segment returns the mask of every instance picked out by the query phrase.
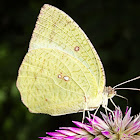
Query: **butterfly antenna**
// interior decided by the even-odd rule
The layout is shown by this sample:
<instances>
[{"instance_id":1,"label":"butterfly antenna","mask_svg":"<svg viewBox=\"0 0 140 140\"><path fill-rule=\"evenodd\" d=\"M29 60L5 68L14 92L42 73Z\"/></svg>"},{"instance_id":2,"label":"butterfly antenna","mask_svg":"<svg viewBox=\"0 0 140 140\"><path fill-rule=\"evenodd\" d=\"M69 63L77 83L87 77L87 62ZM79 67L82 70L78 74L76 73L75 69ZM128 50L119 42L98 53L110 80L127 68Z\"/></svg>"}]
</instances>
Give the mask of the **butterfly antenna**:
<instances>
[{"instance_id":1,"label":"butterfly antenna","mask_svg":"<svg viewBox=\"0 0 140 140\"><path fill-rule=\"evenodd\" d=\"M123 90L121 89L129 90L133 90L140 91L140 89L136 88L115 88L115 90Z\"/></svg>"},{"instance_id":2,"label":"butterfly antenna","mask_svg":"<svg viewBox=\"0 0 140 140\"><path fill-rule=\"evenodd\" d=\"M117 87L127 83L135 80L140 79L140 76L139 76L137 77L136 77L132 79L126 81L116 85L116 86L113 87L113 89L117 89L115 88Z\"/></svg>"}]
</instances>

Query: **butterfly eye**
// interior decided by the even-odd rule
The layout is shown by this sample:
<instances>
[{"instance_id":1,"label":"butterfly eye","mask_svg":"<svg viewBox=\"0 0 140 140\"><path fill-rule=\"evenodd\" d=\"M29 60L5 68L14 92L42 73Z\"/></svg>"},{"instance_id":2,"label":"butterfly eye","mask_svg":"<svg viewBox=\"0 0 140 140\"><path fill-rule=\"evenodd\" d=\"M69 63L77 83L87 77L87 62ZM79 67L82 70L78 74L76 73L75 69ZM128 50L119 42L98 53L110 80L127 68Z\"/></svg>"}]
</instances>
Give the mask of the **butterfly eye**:
<instances>
[{"instance_id":1,"label":"butterfly eye","mask_svg":"<svg viewBox=\"0 0 140 140\"><path fill-rule=\"evenodd\" d=\"M80 47L76 46L74 49L75 51L79 51Z\"/></svg>"},{"instance_id":2,"label":"butterfly eye","mask_svg":"<svg viewBox=\"0 0 140 140\"><path fill-rule=\"evenodd\" d=\"M64 76L63 78L66 82L67 80L68 82L69 78L68 76Z\"/></svg>"}]
</instances>

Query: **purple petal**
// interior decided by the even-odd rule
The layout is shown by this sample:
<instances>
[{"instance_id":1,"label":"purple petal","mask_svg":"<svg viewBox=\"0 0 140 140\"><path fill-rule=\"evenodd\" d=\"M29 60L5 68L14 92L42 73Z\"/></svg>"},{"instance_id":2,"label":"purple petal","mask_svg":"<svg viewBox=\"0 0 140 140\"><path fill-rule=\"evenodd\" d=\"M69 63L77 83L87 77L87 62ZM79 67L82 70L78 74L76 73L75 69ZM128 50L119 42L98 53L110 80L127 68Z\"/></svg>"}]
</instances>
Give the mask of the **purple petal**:
<instances>
[{"instance_id":1,"label":"purple petal","mask_svg":"<svg viewBox=\"0 0 140 140\"><path fill-rule=\"evenodd\" d=\"M51 136L55 136L53 137L58 136L66 136L62 134L57 132L47 132L45 133Z\"/></svg>"},{"instance_id":2,"label":"purple petal","mask_svg":"<svg viewBox=\"0 0 140 140\"><path fill-rule=\"evenodd\" d=\"M86 117L86 118L89 122L91 126L95 125L97 123L93 122L93 119Z\"/></svg>"},{"instance_id":3,"label":"purple petal","mask_svg":"<svg viewBox=\"0 0 140 140\"><path fill-rule=\"evenodd\" d=\"M82 122L72 121L75 125L81 128L83 128L85 124L81 123Z\"/></svg>"},{"instance_id":4,"label":"purple petal","mask_svg":"<svg viewBox=\"0 0 140 140\"><path fill-rule=\"evenodd\" d=\"M55 130L60 133L68 136L72 136L77 135L75 133L68 130Z\"/></svg>"},{"instance_id":5,"label":"purple petal","mask_svg":"<svg viewBox=\"0 0 140 140\"><path fill-rule=\"evenodd\" d=\"M99 132L95 130L95 128L90 126L86 126L83 128L93 135L97 135Z\"/></svg>"},{"instance_id":6,"label":"purple petal","mask_svg":"<svg viewBox=\"0 0 140 140\"><path fill-rule=\"evenodd\" d=\"M108 126L108 128L110 123L108 122L109 120L108 115L107 117L104 113L100 112L100 114L101 114L103 119Z\"/></svg>"},{"instance_id":7,"label":"purple petal","mask_svg":"<svg viewBox=\"0 0 140 140\"><path fill-rule=\"evenodd\" d=\"M93 119L86 117L86 119L90 122L91 126L95 129L95 128L100 130L104 130L104 129L100 124L98 121L97 122L95 118L98 116L94 116L94 119ZM92 114L91 113L91 115L92 115ZM102 121L103 121L103 120L102 119Z\"/></svg>"},{"instance_id":8,"label":"purple petal","mask_svg":"<svg viewBox=\"0 0 140 140\"><path fill-rule=\"evenodd\" d=\"M132 119L134 117L130 117L131 112L131 108L130 107L123 119L122 124L121 130L124 131L126 126L127 126Z\"/></svg>"},{"instance_id":9,"label":"purple petal","mask_svg":"<svg viewBox=\"0 0 140 140\"><path fill-rule=\"evenodd\" d=\"M100 135L99 135L92 140L104 140L105 139L104 136Z\"/></svg>"},{"instance_id":10,"label":"purple petal","mask_svg":"<svg viewBox=\"0 0 140 140\"><path fill-rule=\"evenodd\" d=\"M93 119L86 117L86 118L89 122L92 126L93 124Z\"/></svg>"},{"instance_id":11,"label":"purple petal","mask_svg":"<svg viewBox=\"0 0 140 140\"><path fill-rule=\"evenodd\" d=\"M140 131L140 125L133 125L135 126L131 127L124 131L125 134L129 135L133 135Z\"/></svg>"},{"instance_id":12,"label":"purple petal","mask_svg":"<svg viewBox=\"0 0 140 140\"><path fill-rule=\"evenodd\" d=\"M39 137L40 139L45 140L55 140L53 138L47 137Z\"/></svg>"},{"instance_id":13,"label":"purple petal","mask_svg":"<svg viewBox=\"0 0 140 140\"><path fill-rule=\"evenodd\" d=\"M129 107L127 105L125 115L128 111Z\"/></svg>"},{"instance_id":14,"label":"purple petal","mask_svg":"<svg viewBox=\"0 0 140 140\"><path fill-rule=\"evenodd\" d=\"M97 138L97 137L92 140L101 140L101 138Z\"/></svg>"},{"instance_id":15,"label":"purple petal","mask_svg":"<svg viewBox=\"0 0 140 140\"><path fill-rule=\"evenodd\" d=\"M114 125L119 127L119 129L122 125L122 113L120 109L120 108L119 106L117 110L115 110L114 115Z\"/></svg>"},{"instance_id":16,"label":"purple petal","mask_svg":"<svg viewBox=\"0 0 140 140\"><path fill-rule=\"evenodd\" d=\"M108 138L112 138L111 134L112 135L109 131L101 131L102 134Z\"/></svg>"},{"instance_id":17,"label":"purple petal","mask_svg":"<svg viewBox=\"0 0 140 140\"><path fill-rule=\"evenodd\" d=\"M73 140L77 139L76 136L69 136L62 139L69 140Z\"/></svg>"},{"instance_id":18,"label":"purple petal","mask_svg":"<svg viewBox=\"0 0 140 140\"><path fill-rule=\"evenodd\" d=\"M140 136L139 135L135 135L131 137L135 140L140 140Z\"/></svg>"},{"instance_id":19,"label":"purple petal","mask_svg":"<svg viewBox=\"0 0 140 140\"><path fill-rule=\"evenodd\" d=\"M78 134L83 135L84 135L88 133L86 130L80 128L72 127L60 127L60 129L66 129Z\"/></svg>"},{"instance_id":20,"label":"purple petal","mask_svg":"<svg viewBox=\"0 0 140 140\"><path fill-rule=\"evenodd\" d=\"M88 138L86 137L81 137L83 138L78 138L78 140L88 140Z\"/></svg>"},{"instance_id":21,"label":"purple petal","mask_svg":"<svg viewBox=\"0 0 140 140\"><path fill-rule=\"evenodd\" d=\"M140 113L136 118L127 125L127 128L131 127L135 125L140 125Z\"/></svg>"},{"instance_id":22,"label":"purple petal","mask_svg":"<svg viewBox=\"0 0 140 140\"><path fill-rule=\"evenodd\" d=\"M109 128L103 120L98 117L91 114L94 119L93 118L94 122L95 122L103 129L108 129Z\"/></svg>"}]
</instances>

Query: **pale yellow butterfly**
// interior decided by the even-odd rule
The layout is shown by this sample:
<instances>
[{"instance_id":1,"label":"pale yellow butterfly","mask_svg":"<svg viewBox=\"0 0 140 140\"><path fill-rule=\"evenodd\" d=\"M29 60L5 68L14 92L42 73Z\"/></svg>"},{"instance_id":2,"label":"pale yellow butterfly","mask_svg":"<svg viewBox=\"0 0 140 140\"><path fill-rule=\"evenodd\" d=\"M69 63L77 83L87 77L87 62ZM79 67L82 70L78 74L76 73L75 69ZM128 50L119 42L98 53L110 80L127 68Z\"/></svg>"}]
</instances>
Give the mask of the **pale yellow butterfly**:
<instances>
[{"instance_id":1,"label":"pale yellow butterfly","mask_svg":"<svg viewBox=\"0 0 140 140\"><path fill-rule=\"evenodd\" d=\"M108 103L108 99L111 99L116 93L115 89L110 87L105 87L105 75L103 67L99 57L96 51L91 43L85 34L81 29L67 14L60 10L50 5L46 4L42 8L39 15L30 43L28 52L25 57L20 67L17 82L17 86L21 94L21 98L24 104L28 107L31 112L36 113L43 113L53 115L53 116L79 112L87 110L88 111L93 110L97 108L101 105L105 108L109 110L107 107Z\"/></svg>"}]
</instances>

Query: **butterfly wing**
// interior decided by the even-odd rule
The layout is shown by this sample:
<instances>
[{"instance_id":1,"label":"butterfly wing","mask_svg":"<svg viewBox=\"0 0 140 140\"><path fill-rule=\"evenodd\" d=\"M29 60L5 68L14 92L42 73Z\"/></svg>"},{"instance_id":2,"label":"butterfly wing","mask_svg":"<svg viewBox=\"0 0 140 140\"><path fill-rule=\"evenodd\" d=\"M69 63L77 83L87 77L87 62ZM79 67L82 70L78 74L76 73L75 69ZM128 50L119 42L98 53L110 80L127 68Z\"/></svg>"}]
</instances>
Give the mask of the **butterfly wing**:
<instances>
[{"instance_id":1,"label":"butterfly wing","mask_svg":"<svg viewBox=\"0 0 140 140\"><path fill-rule=\"evenodd\" d=\"M25 57L19 70L19 73L17 81L17 86L21 94L22 101L32 112L37 113L45 113L53 115L59 115L77 112L81 110L97 107L101 104L101 94L104 88L105 84L105 77L103 67L101 62L93 46L85 34L75 22L66 14L62 11L52 6L45 4L41 10L31 39L29 48L28 52Z\"/></svg>"}]
</instances>

